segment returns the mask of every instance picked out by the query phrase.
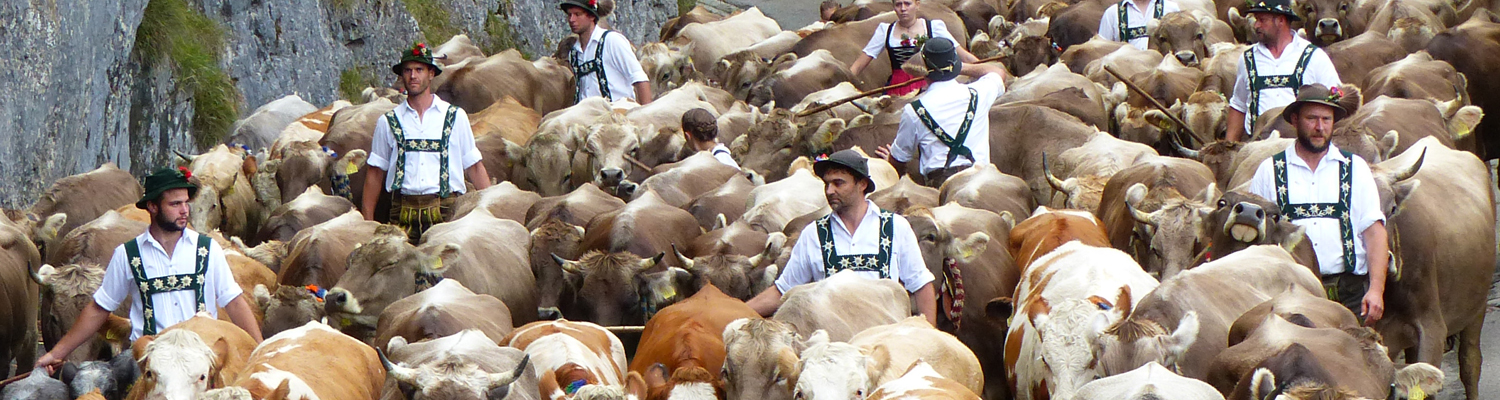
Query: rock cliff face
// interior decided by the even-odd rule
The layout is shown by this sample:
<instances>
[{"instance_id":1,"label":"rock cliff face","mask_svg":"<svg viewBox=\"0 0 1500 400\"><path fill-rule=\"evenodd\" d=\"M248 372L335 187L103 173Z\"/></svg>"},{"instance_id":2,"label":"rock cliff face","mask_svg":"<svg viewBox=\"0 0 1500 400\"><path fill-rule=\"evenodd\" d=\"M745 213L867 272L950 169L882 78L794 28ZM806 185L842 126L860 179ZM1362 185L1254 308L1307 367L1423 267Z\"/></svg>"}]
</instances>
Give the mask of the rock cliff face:
<instances>
[{"instance_id":1,"label":"rock cliff face","mask_svg":"<svg viewBox=\"0 0 1500 400\"><path fill-rule=\"evenodd\" d=\"M0 60L0 109L0 177L10 177L0 182L0 207L27 207L53 180L113 162L139 176L171 162L172 150L196 153L216 143L199 143L200 138L226 137L228 132L194 132L194 87L169 58L154 49L137 49L137 33L150 1L175 1L217 24L223 35L218 65L237 89L232 100L241 117L263 104L293 93L320 106L367 85L387 85L393 80L388 68L398 51L419 40L438 45L453 34L466 33L488 54L514 46L531 55L549 55L568 32L555 0L112 0L108 1L0 0L0 43L7 55ZM618 0L609 24L639 45L655 38L659 26L677 13L676 0Z\"/></svg>"}]
</instances>

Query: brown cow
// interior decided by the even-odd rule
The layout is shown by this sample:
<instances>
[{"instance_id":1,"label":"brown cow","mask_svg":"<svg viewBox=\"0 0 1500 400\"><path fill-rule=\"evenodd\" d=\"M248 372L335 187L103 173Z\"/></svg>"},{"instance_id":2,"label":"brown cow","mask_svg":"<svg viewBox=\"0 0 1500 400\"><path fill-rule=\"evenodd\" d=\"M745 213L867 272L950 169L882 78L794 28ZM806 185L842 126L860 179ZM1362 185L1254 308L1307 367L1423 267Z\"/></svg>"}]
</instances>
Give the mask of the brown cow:
<instances>
[{"instance_id":1,"label":"brown cow","mask_svg":"<svg viewBox=\"0 0 1500 400\"><path fill-rule=\"evenodd\" d=\"M1316 266L1318 261L1309 241L1305 235L1305 229L1283 217L1275 203L1255 195L1238 191L1230 191L1222 195L1217 201L1213 211L1203 219L1204 236L1208 238L1203 260L1208 261L1254 245L1279 245L1293 254L1293 258L1303 265ZM1319 273L1315 268L1311 268L1315 274Z\"/></svg>"},{"instance_id":2,"label":"brown cow","mask_svg":"<svg viewBox=\"0 0 1500 400\"><path fill-rule=\"evenodd\" d=\"M999 215L1009 213L1016 218L1023 218L1030 215L1030 210L1036 206L1031 191L1026 182L1015 176L1000 172L994 165L990 164L964 170L949 178L939 189L939 203L944 204L954 202L965 207L987 210Z\"/></svg>"},{"instance_id":3,"label":"brown cow","mask_svg":"<svg viewBox=\"0 0 1500 400\"><path fill-rule=\"evenodd\" d=\"M262 177L267 174L273 176L275 180L274 191L278 196L262 195L261 198L275 200L267 206L278 206L282 203L290 202L310 188L316 186L325 193L352 199L355 189L350 178L362 170L368 157L368 149L355 148L345 153L339 153L315 141L301 141L288 144L279 154L280 158L268 161L262 166L256 177ZM257 191L269 191L273 188L256 187ZM255 185L263 185L260 181ZM369 143L362 145L368 147Z\"/></svg>"},{"instance_id":4,"label":"brown cow","mask_svg":"<svg viewBox=\"0 0 1500 400\"><path fill-rule=\"evenodd\" d=\"M743 97L735 96L754 106L761 106L772 103L779 107L788 107L800 102L811 93L834 87L843 82L854 82L855 78L845 62L834 57L834 53L822 48L805 55L788 54L778 57L771 63L768 70L745 91Z\"/></svg>"},{"instance_id":5,"label":"brown cow","mask_svg":"<svg viewBox=\"0 0 1500 400\"><path fill-rule=\"evenodd\" d=\"M631 178L643 177L650 171L641 171L633 163L629 163L625 157L636 157L642 145L642 137L656 129L652 126L636 123L619 114L611 113L597 120L591 125L574 125L568 128L570 136L578 139L577 152L571 155L573 181L578 184L591 183L611 192L623 182ZM535 155L531 155L528 160L536 160Z\"/></svg>"},{"instance_id":6,"label":"brown cow","mask_svg":"<svg viewBox=\"0 0 1500 400\"><path fill-rule=\"evenodd\" d=\"M1206 75L1197 68L1183 66L1176 57L1163 57L1161 61L1154 69L1129 77L1134 84L1143 89L1160 104L1177 104L1189 99L1196 91L1199 84ZM1161 112L1153 107L1148 100L1131 91L1114 111L1120 138L1153 146L1162 152L1168 148L1162 144L1164 134L1170 136L1171 132L1163 132L1162 125L1158 125L1145 116L1152 111Z\"/></svg>"},{"instance_id":7,"label":"brown cow","mask_svg":"<svg viewBox=\"0 0 1500 400\"><path fill-rule=\"evenodd\" d=\"M266 339L251 353L233 386L244 388L256 398L263 398L308 399L350 400L371 399L379 392L385 376L374 349L319 322L309 322L303 326Z\"/></svg>"},{"instance_id":8,"label":"brown cow","mask_svg":"<svg viewBox=\"0 0 1500 400\"><path fill-rule=\"evenodd\" d=\"M870 279L848 272L835 274L823 280L794 287L783 295L781 304L771 319L787 324L800 334L804 332L812 338L815 331L825 331L829 341L847 341L855 335L871 327L896 323L912 315L908 293L899 283L890 279Z\"/></svg>"},{"instance_id":9,"label":"brown cow","mask_svg":"<svg viewBox=\"0 0 1500 400\"><path fill-rule=\"evenodd\" d=\"M669 268L660 272L648 272L659 265L666 253L660 253L650 258L642 258L628 252L608 252L593 250L585 253L576 260L567 260L553 255L554 261L562 268L568 281L577 283L574 287L574 310L564 310L565 315L607 326L631 325L644 324L656 310L686 297L692 278L690 272L677 268Z\"/></svg>"},{"instance_id":10,"label":"brown cow","mask_svg":"<svg viewBox=\"0 0 1500 400\"><path fill-rule=\"evenodd\" d=\"M321 320L325 314L323 307L322 300L305 287L285 285L276 287L273 292L264 285L259 285L254 288L253 294L260 309L258 310L264 317L261 328L264 335L272 335L301 326L309 322Z\"/></svg>"},{"instance_id":11,"label":"brown cow","mask_svg":"<svg viewBox=\"0 0 1500 400\"><path fill-rule=\"evenodd\" d=\"M1414 99L1431 99L1446 101L1457 98L1466 102L1468 94L1466 77L1445 61L1435 60L1425 51L1419 51L1399 60L1374 69L1366 77L1360 90L1365 98L1373 98L1383 95L1392 97Z\"/></svg>"},{"instance_id":12,"label":"brown cow","mask_svg":"<svg viewBox=\"0 0 1500 400\"><path fill-rule=\"evenodd\" d=\"M372 339L377 318L392 302L417 292L424 286L434 284L443 279L457 279L478 294L488 294L505 302L514 321L531 321L535 308L534 279L529 268L524 247L527 232L521 225L476 210L463 218L434 226L428 230L420 247L410 245L400 229L389 225L378 227L372 240L356 248L349 256L349 269L326 295L325 311L342 331L355 333L356 337Z\"/></svg>"},{"instance_id":13,"label":"brown cow","mask_svg":"<svg viewBox=\"0 0 1500 400\"><path fill-rule=\"evenodd\" d=\"M777 21L765 16L757 7L753 7L719 20L690 23L681 26L669 43L685 52L697 71L708 71L714 63L727 55L741 50L780 33L782 30Z\"/></svg>"},{"instance_id":14,"label":"brown cow","mask_svg":"<svg viewBox=\"0 0 1500 400\"><path fill-rule=\"evenodd\" d=\"M1227 23L1215 19L1211 14L1189 11L1167 13L1160 18L1157 29L1151 40L1156 50L1163 55L1175 57L1182 65L1197 67L1210 56L1209 47L1219 43L1234 43L1233 32Z\"/></svg>"},{"instance_id":15,"label":"brown cow","mask_svg":"<svg viewBox=\"0 0 1500 400\"><path fill-rule=\"evenodd\" d=\"M510 182L503 182L482 190L465 193L456 199L453 206L453 220L459 219L476 209L485 209L493 216L523 224L527 222L526 217L533 204L540 200L541 196L535 193L518 189L516 185Z\"/></svg>"},{"instance_id":16,"label":"brown cow","mask_svg":"<svg viewBox=\"0 0 1500 400\"><path fill-rule=\"evenodd\" d=\"M584 236L580 246L580 250L601 250L609 252L630 252L639 257L648 257L670 251L672 244L685 244L701 233L694 218L684 210L670 205L652 192L628 203L622 208L597 215L587 223Z\"/></svg>"},{"instance_id":17,"label":"brown cow","mask_svg":"<svg viewBox=\"0 0 1500 400\"><path fill-rule=\"evenodd\" d=\"M500 346L477 330L468 330L440 338L408 344L403 338L394 338L382 354L390 357L382 359L388 377L381 398L391 400L418 398L514 400L538 400L537 376L528 366L530 360L522 350Z\"/></svg>"},{"instance_id":18,"label":"brown cow","mask_svg":"<svg viewBox=\"0 0 1500 400\"><path fill-rule=\"evenodd\" d=\"M141 197L143 190L140 184L126 171L119 169L112 163L105 163L94 170L60 179L39 196L29 209L28 222L36 225L34 232L27 232L39 245L63 238L74 229L89 222L115 208L132 204Z\"/></svg>"},{"instance_id":19,"label":"brown cow","mask_svg":"<svg viewBox=\"0 0 1500 400\"><path fill-rule=\"evenodd\" d=\"M507 96L514 98L521 104L544 115L572 104L574 92L572 71L565 62L553 58L543 57L535 61L526 61L518 51L505 51L482 59L472 59L449 66L432 83L436 95L472 113L476 113L497 103Z\"/></svg>"},{"instance_id":20,"label":"brown cow","mask_svg":"<svg viewBox=\"0 0 1500 400\"><path fill-rule=\"evenodd\" d=\"M1096 60L1119 49L1125 42L1105 40L1102 36L1096 36L1087 41L1070 47L1059 56L1059 62L1067 66L1069 70L1077 74L1082 74L1086 72L1086 66Z\"/></svg>"},{"instance_id":21,"label":"brown cow","mask_svg":"<svg viewBox=\"0 0 1500 400\"><path fill-rule=\"evenodd\" d=\"M247 154L243 149L220 145L201 155L185 155L178 153L179 158L188 163L195 182L199 186L198 194L190 201L191 211L189 221L195 229L205 232L220 230L231 236L253 237L264 217L262 207L257 201L256 194L250 184L250 177L255 174L253 158L247 162Z\"/></svg>"},{"instance_id":22,"label":"brown cow","mask_svg":"<svg viewBox=\"0 0 1500 400\"><path fill-rule=\"evenodd\" d=\"M0 331L0 363L15 362L20 370L35 362L37 344L39 337L37 329L39 285L41 284L30 268L35 265L40 265L41 256L24 231L8 225L0 224L0 248L4 248L3 265L0 269L0 283L4 288L5 297L0 297L0 309L6 310L3 327ZM11 376L7 363L4 368L0 368L0 375Z\"/></svg>"},{"instance_id":23,"label":"brown cow","mask_svg":"<svg viewBox=\"0 0 1500 400\"><path fill-rule=\"evenodd\" d=\"M825 49L832 52L833 58L848 63L858 58L863 46L857 44L868 42L880 23L893 23L896 18L893 12L882 12L878 15L861 21L844 24L836 24L808 35L796 44L791 52L798 57L806 57L817 50ZM918 6L916 16L922 18L943 21L955 39L955 44L961 46L969 44L969 35L958 27L964 26L960 17L941 1L921 2ZM861 90L873 89L885 85L891 73L890 64L886 54L882 54L871 61L870 66L861 72L854 81ZM732 81L720 80L726 84L726 89L733 91L734 86L729 86Z\"/></svg>"},{"instance_id":24,"label":"brown cow","mask_svg":"<svg viewBox=\"0 0 1500 400\"><path fill-rule=\"evenodd\" d=\"M1309 328L1353 329L1362 326L1351 312L1340 304L1329 300L1324 296L1297 291L1286 291L1243 313L1230 328L1227 344L1233 346L1242 342L1259 328L1264 323L1274 317L1289 321L1296 320L1296 324Z\"/></svg>"},{"instance_id":25,"label":"brown cow","mask_svg":"<svg viewBox=\"0 0 1500 400\"><path fill-rule=\"evenodd\" d=\"M1275 357L1291 357L1303 362L1333 367L1313 385L1308 382L1298 382L1299 374L1281 374L1274 378L1288 385L1285 393L1293 393L1319 386L1325 391L1345 393L1360 398L1378 398L1392 392L1394 382L1399 379L1443 382L1442 372L1426 363L1414 363L1397 371L1380 344L1380 336L1372 329L1364 327L1349 328L1304 326L1297 322L1307 322L1306 318L1296 314L1289 320L1277 315L1267 315L1261 325L1243 341L1226 349L1216 357L1208 381L1223 393L1239 393L1237 382L1253 380L1259 365ZM1441 383L1429 387L1441 390Z\"/></svg>"},{"instance_id":26,"label":"brown cow","mask_svg":"<svg viewBox=\"0 0 1500 400\"><path fill-rule=\"evenodd\" d=\"M230 131L228 137L224 139L223 143L235 146L243 146L255 152L269 147L288 126L304 115L317 111L317 107L302 99L299 95L294 93L271 101L258 107L245 117L236 121Z\"/></svg>"},{"instance_id":27,"label":"brown cow","mask_svg":"<svg viewBox=\"0 0 1500 400\"><path fill-rule=\"evenodd\" d=\"M325 222L354 209L353 203L344 197L324 195L315 185L307 188L305 192L270 212L270 215L249 244L256 245L272 240L277 241L288 242L299 232L308 227Z\"/></svg>"},{"instance_id":28,"label":"brown cow","mask_svg":"<svg viewBox=\"0 0 1500 400\"><path fill-rule=\"evenodd\" d=\"M469 115L471 130L476 139L491 135L498 135L514 143L525 143L536 132L541 119L541 114L519 102L513 97L505 96L482 110Z\"/></svg>"},{"instance_id":29,"label":"brown cow","mask_svg":"<svg viewBox=\"0 0 1500 400\"><path fill-rule=\"evenodd\" d=\"M720 162L707 152L699 152L679 162L660 165L655 168L656 173L641 182L640 187L634 191L633 199L643 196L648 192L653 192L673 207L686 208L696 198L723 185L726 181L740 175L740 170Z\"/></svg>"},{"instance_id":30,"label":"brown cow","mask_svg":"<svg viewBox=\"0 0 1500 400\"><path fill-rule=\"evenodd\" d=\"M917 184L912 180L910 175L905 175L895 185L881 188L867 196L872 201L881 209L900 214L905 214L909 210L915 208L930 208L938 206L938 189Z\"/></svg>"},{"instance_id":31,"label":"brown cow","mask_svg":"<svg viewBox=\"0 0 1500 400\"><path fill-rule=\"evenodd\" d=\"M800 160L792 167L797 169L788 178L752 189L746 203L748 208L740 220L761 231L770 232L785 231L793 220L811 213L828 209L827 199L823 194L824 183L816 177L808 164Z\"/></svg>"},{"instance_id":32,"label":"brown cow","mask_svg":"<svg viewBox=\"0 0 1500 400\"><path fill-rule=\"evenodd\" d=\"M286 243L287 252L278 275L278 284L299 287L307 285L316 285L325 289L330 288L337 283L346 270L348 254L358 245L370 241L379 223L364 220L360 213L351 210L340 216L302 230Z\"/></svg>"},{"instance_id":33,"label":"brown cow","mask_svg":"<svg viewBox=\"0 0 1500 400\"><path fill-rule=\"evenodd\" d=\"M711 397L722 398L723 390L719 374L723 369L725 356L723 336L724 328L736 319L760 317L742 302L719 291L712 285L706 285L693 296L661 310L646 324L630 366L630 372L645 375L649 392L645 400L659 400L676 399L688 393L707 393ZM683 382L689 375L706 375L708 379L703 383Z\"/></svg>"},{"instance_id":34,"label":"brown cow","mask_svg":"<svg viewBox=\"0 0 1500 400\"><path fill-rule=\"evenodd\" d=\"M264 152L272 160L281 158L283 149L292 143L304 141L316 142L327 133L332 119L336 112L352 105L348 100L337 100L324 107L303 116L286 127L279 135L268 150Z\"/></svg>"},{"instance_id":35,"label":"brown cow","mask_svg":"<svg viewBox=\"0 0 1500 400\"><path fill-rule=\"evenodd\" d=\"M636 55L641 65L642 69L650 79L652 93L665 93L678 87L690 81L703 79L703 71L694 66L693 61L686 49L673 48L664 43L656 42L643 45L637 50Z\"/></svg>"},{"instance_id":36,"label":"brown cow","mask_svg":"<svg viewBox=\"0 0 1500 400\"><path fill-rule=\"evenodd\" d=\"M1465 106L1457 99L1445 102L1423 99L1392 98L1382 95L1366 102L1337 124L1332 138L1335 145L1375 162L1400 154L1425 137L1433 137L1446 146L1467 150L1475 150L1470 134L1482 119L1483 113L1478 106ZM1397 132L1393 137L1389 132Z\"/></svg>"},{"instance_id":37,"label":"brown cow","mask_svg":"<svg viewBox=\"0 0 1500 400\"><path fill-rule=\"evenodd\" d=\"M1493 93L1500 93L1500 63L1500 31L1500 25L1495 22L1500 19L1486 11L1476 13L1467 21L1435 36L1429 43L1426 49L1434 59L1446 61L1469 79L1469 93L1476 95L1471 101L1475 105L1489 110L1499 105ZM1500 157L1500 126L1500 122L1491 119L1480 122L1476 139L1479 157L1486 160Z\"/></svg>"},{"instance_id":38,"label":"brown cow","mask_svg":"<svg viewBox=\"0 0 1500 400\"><path fill-rule=\"evenodd\" d=\"M1007 92L996 100L996 104L1024 103L1030 101L1062 111L1098 128L1108 128L1106 109L1112 109L1108 95L1108 90L1103 86L1090 81L1084 76L1073 72L1061 64L1055 64L1045 69L1039 69L1019 78L1007 85ZM1072 98L1061 104L1044 101L1047 96L1072 88L1082 93L1071 93ZM1079 100L1076 96L1081 94L1085 99ZM1004 121L995 119L992 115L992 121ZM992 132L996 129L992 126Z\"/></svg>"},{"instance_id":39,"label":"brown cow","mask_svg":"<svg viewBox=\"0 0 1500 400\"><path fill-rule=\"evenodd\" d=\"M754 230L748 223L736 222L724 228L706 233L695 239L687 249L689 253L682 253L677 246L673 247L674 255L682 267L693 275L694 280L693 287L700 287L709 284L722 288L727 295L746 301L773 284L778 272L775 262L783 251L786 244L786 236L779 232L768 234Z\"/></svg>"},{"instance_id":40,"label":"brown cow","mask_svg":"<svg viewBox=\"0 0 1500 400\"><path fill-rule=\"evenodd\" d=\"M485 57L481 49L475 45L469 36L461 33L453 36L445 42L432 51L434 58L441 66L445 67L474 58L481 58Z\"/></svg>"},{"instance_id":41,"label":"brown cow","mask_svg":"<svg viewBox=\"0 0 1500 400\"><path fill-rule=\"evenodd\" d=\"M563 317L562 309L571 309L573 294L571 286L566 284L561 267L548 255L556 255L570 259L580 256L582 252L579 247L584 232L583 228L594 216L624 207L625 203L619 199L603 192L593 185L584 185L566 195L543 198L535 203L528 212L528 226L531 230L528 251L529 262L537 283L538 291L539 318L549 320Z\"/></svg>"},{"instance_id":42,"label":"brown cow","mask_svg":"<svg viewBox=\"0 0 1500 400\"><path fill-rule=\"evenodd\" d=\"M510 314L504 303L492 296L474 293L457 280L444 280L431 288L394 302L381 313L377 326L375 339L372 345L376 348L386 348L388 343L397 337L413 342L449 336L468 330L478 330L493 341L503 340L513 329Z\"/></svg>"},{"instance_id":43,"label":"brown cow","mask_svg":"<svg viewBox=\"0 0 1500 400\"><path fill-rule=\"evenodd\" d=\"M1375 69L1382 66L1402 59L1408 52L1402 50L1397 43L1380 32L1369 31L1348 39L1337 42L1324 48L1335 67L1342 82L1358 84L1365 81L1366 77Z\"/></svg>"},{"instance_id":44,"label":"brown cow","mask_svg":"<svg viewBox=\"0 0 1500 400\"><path fill-rule=\"evenodd\" d=\"M1096 210L1100 202L1103 190L1109 179L1115 174L1141 160L1156 156L1157 151L1143 144L1122 140L1103 132L1097 132L1082 146L1067 150L1058 155L1054 164L1060 176L1054 176L1049 170L1050 166L1044 165L1044 172L1051 187L1055 190L1051 204L1055 204L1057 195L1063 195L1064 207L1083 210Z\"/></svg>"},{"instance_id":45,"label":"brown cow","mask_svg":"<svg viewBox=\"0 0 1500 400\"><path fill-rule=\"evenodd\" d=\"M1097 35L1099 25L1105 9L1114 2L1096 0L1094 1L1080 1L1069 5L1065 8L1052 12L1052 20L1049 24L1048 35L1059 49L1065 50L1074 45L1086 42ZM1046 8L1055 7L1055 5L1043 5L1043 13ZM1056 5L1064 4L1061 2L1051 2Z\"/></svg>"},{"instance_id":46,"label":"brown cow","mask_svg":"<svg viewBox=\"0 0 1500 400\"><path fill-rule=\"evenodd\" d=\"M1267 398L1279 393L1280 398L1297 399L1332 399L1336 400L1365 398L1343 387L1342 383L1334 378L1334 373L1321 363L1313 351L1298 343L1292 343L1258 364L1252 372L1247 371L1235 385L1228 398L1235 400L1247 400ZM1435 393L1442 389L1443 371L1424 363L1417 363L1396 372L1388 392L1392 399L1417 398L1424 394ZM1374 347L1379 346L1374 337L1355 335L1361 346ZM1355 377L1356 381L1364 381L1367 377ZM1335 369L1343 369L1346 365L1336 365Z\"/></svg>"},{"instance_id":47,"label":"brown cow","mask_svg":"<svg viewBox=\"0 0 1500 400\"><path fill-rule=\"evenodd\" d=\"M746 210L746 202L749 192L756 186L744 174L738 174L730 178L717 188L702 194L685 206L686 210L694 216L703 230L709 231L729 225L738 220Z\"/></svg>"},{"instance_id":48,"label":"brown cow","mask_svg":"<svg viewBox=\"0 0 1500 400\"><path fill-rule=\"evenodd\" d=\"M1219 195L1213 183L1212 171L1200 163L1180 158L1161 157L1139 163L1119 172L1106 183L1099 208L1095 213L1104 223L1113 247L1131 254L1139 260L1146 271L1158 274L1164 279L1190 267L1189 262L1201 249L1202 217L1210 211L1209 205L1215 204Z\"/></svg>"},{"instance_id":49,"label":"brown cow","mask_svg":"<svg viewBox=\"0 0 1500 400\"><path fill-rule=\"evenodd\" d=\"M660 31L658 40L662 42L667 42L674 38L682 27L692 23L703 23L721 20L725 17L716 14L701 5L696 5L693 9L683 13L676 17L670 18L662 26Z\"/></svg>"},{"instance_id":50,"label":"brown cow","mask_svg":"<svg viewBox=\"0 0 1500 400\"><path fill-rule=\"evenodd\" d=\"M1035 205L1049 199L1052 190L1042 170L1042 153L1059 154L1066 150L1083 145L1095 134L1097 130L1060 111L1044 107L1028 105L1004 105L991 108L990 117L992 121L1008 121L1008 123L991 125L990 139L991 159L1000 172L1022 178L1031 190ZM1028 206L1020 212L1028 213L1032 207ZM1046 134L1038 135L1039 129Z\"/></svg>"},{"instance_id":51,"label":"brown cow","mask_svg":"<svg viewBox=\"0 0 1500 400\"><path fill-rule=\"evenodd\" d=\"M794 372L798 353L808 345L792 326L780 321L756 318L743 318L734 321L725 327L723 334L726 355L721 374L728 399L792 400L791 382L795 380Z\"/></svg>"}]
</instances>

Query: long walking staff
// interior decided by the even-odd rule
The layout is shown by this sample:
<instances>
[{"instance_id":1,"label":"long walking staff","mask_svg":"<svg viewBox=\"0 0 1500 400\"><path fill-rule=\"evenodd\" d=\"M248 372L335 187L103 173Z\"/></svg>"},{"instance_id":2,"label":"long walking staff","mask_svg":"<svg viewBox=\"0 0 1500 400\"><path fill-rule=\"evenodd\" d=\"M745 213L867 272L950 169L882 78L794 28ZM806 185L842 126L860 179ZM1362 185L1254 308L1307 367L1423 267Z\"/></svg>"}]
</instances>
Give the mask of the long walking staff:
<instances>
[{"instance_id":1,"label":"long walking staff","mask_svg":"<svg viewBox=\"0 0 1500 400\"><path fill-rule=\"evenodd\" d=\"M27 372L25 373L19 374L11 378L0 381L0 388L3 388L14 382L19 381L28 377L31 375L31 372Z\"/></svg>"},{"instance_id":2,"label":"long walking staff","mask_svg":"<svg viewBox=\"0 0 1500 400\"><path fill-rule=\"evenodd\" d=\"M862 92L858 94L826 104L815 107L801 112L796 115L798 117L803 117L827 110L842 104L862 98L877 94L882 93L888 90L900 87L925 79L925 77L916 77L906 81ZM1005 55L998 55L996 56L978 60L972 64L977 64L996 61L1003 59Z\"/></svg>"},{"instance_id":3,"label":"long walking staff","mask_svg":"<svg viewBox=\"0 0 1500 400\"><path fill-rule=\"evenodd\" d=\"M1146 99L1150 104L1164 114L1182 130L1187 132L1200 146L1206 145L1209 141L1200 136L1166 107L1150 95L1109 66L1105 65L1104 70L1121 82L1125 84L1127 88Z\"/></svg>"}]
</instances>

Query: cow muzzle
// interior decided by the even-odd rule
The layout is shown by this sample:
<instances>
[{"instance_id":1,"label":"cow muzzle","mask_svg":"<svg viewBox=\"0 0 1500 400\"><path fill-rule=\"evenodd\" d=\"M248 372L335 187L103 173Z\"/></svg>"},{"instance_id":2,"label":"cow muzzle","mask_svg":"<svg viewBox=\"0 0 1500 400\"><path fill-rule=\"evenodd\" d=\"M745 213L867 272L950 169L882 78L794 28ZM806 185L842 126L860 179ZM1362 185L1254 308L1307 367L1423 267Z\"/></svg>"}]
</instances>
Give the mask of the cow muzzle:
<instances>
[{"instance_id":1,"label":"cow muzzle","mask_svg":"<svg viewBox=\"0 0 1500 400\"><path fill-rule=\"evenodd\" d=\"M562 314L557 307L547 307L543 308L538 308L538 316L539 320L557 320L562 318Z\"/></svg>"},{"instance_id":2,"label":"cow muzzle","mask_svg":"<svg viewBox=\"0 0 1500 400\"><path fill-rule=\"evenodd\" d=\"M1323 18L1318 21L1313 35L1327 43L1331 43L1344 38L1341 25L1337 19L1331 18Z\"/></svg>"},{"instance_id":3,"label":"cow muzzle","mask_svg":"<svg viewBox=\"0 0 1500 400\"><path fill-rule=\"evenodd\" d=\"M1191 51L1178 51L1173 54L1184 66L1195 67L1199 65L1199 59L1197 54Z\"/></svg>"},{"instance_id":4,"label":"cow muzzle","mask_svg":"<svg viewBox=\"0 0 1500 400\"><path fill-rule=\"evenodd\" d=\"M1225 233L1235 240L1246 243L1253 243L1265 235L1265 221L1266 213L1260 206L1246 202L1241 202L1234 205L1224 227Z\"/></svg>"},{"instance_id":5,"label":"cow muzzle","mask_svg":"<svg viewBox=\"0 0 1500 400\"><path fill-rule=\"evenodd\" d=\"M359 314L362 310L357 299L348 291L342 288L334 288L325 295L325 313L329 315L338 314Z\"/></svg>"},{"instance_id":6,"label":"cow muzzle","mask_svg":"<svg viewBox=\"0 0 1500 400\"><path fill-rule=\"evenodd\" d=\"M600 180L600 184L606 187L613 187L622 182L625 176L623 169L617 168L604 168L599 171Z\"/></svg>"}]
</instances>

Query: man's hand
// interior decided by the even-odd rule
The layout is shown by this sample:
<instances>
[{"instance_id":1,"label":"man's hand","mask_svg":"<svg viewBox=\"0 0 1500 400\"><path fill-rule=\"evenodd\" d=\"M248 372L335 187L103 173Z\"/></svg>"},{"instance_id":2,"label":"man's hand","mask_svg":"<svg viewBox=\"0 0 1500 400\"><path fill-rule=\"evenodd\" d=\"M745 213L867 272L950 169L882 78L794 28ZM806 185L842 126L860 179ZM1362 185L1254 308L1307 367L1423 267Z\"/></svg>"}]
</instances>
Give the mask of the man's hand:
<instances>
[{"instance_id":1,"label":"man's hand","mask_svg":"<svg viewBox=\"0 0 1500 400\"><path fill-rule=\"evenodd\" d=\"M1368 290L1362 301L1361 313L1364 318L1364 326L1371 326L1383 317L1384 308L1383 293L1376 290Z\"/></svg>"},{"instance_id":2,"label":"man's hand","mask_svg":"<svg viewBox=\"0 0 1500 400\"><path fill-rule=\"evenodd\" d=\"M885 145L882 145L876 148L874 152L874 158L883 159L887 161L891 161L890 156L890 145L889 144Z\"/></svg>"},{"instance_id":3,"label":"man's hand","mask_svg":"<svg viewBox=\"0 0 1500 400\"><path fill-rule=\"evenodd\" d=\"M64 360L51 352L48 352L40 357L36 362L34 368L44 368L49 375L55 373L56 368L64 364Z\"/></svg>"}]
</instances>

